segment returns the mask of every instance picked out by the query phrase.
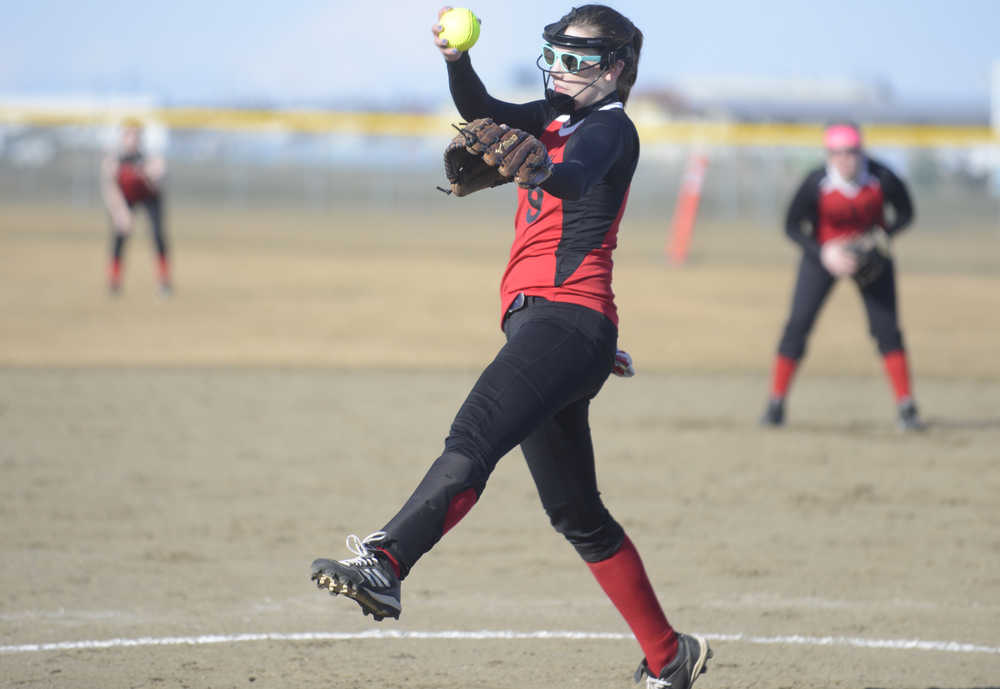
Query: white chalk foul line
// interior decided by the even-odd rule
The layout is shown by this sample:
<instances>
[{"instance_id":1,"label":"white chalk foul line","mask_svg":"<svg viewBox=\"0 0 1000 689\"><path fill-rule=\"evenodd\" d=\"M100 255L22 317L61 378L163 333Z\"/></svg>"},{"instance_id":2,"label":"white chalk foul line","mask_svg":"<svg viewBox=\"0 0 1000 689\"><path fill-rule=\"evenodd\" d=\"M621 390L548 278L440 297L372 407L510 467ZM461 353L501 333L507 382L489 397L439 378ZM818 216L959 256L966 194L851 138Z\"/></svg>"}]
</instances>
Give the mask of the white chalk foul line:
<instances>
[{"instance_id":1,"label":"white chalk foul line","mask_svg":"<svg viewBox=\"0 0 1000 689\"><path fill-rule=\"evenodd\" d=\"M0 646L0 653L21 653L70 650L157 646L226 644L253 641L320 641L393 639L522 640L542 639L565 640L632 640L631 634L565 631L541 631L527 632L505 631L442 631L438 632L373 630L354 633L323 632L289 633L255 633L224 635L207 635L176 637L141 637ZM931 641L915 639L871 639L856 637L832 636L819 637L795 635L781 636L756 636L741 634L704 634L708 640L766 644L820 646L842 646L875 649L913 650L964 653L1000 654L1000 648L952 641Z\"/></svg>"}]
</instances>

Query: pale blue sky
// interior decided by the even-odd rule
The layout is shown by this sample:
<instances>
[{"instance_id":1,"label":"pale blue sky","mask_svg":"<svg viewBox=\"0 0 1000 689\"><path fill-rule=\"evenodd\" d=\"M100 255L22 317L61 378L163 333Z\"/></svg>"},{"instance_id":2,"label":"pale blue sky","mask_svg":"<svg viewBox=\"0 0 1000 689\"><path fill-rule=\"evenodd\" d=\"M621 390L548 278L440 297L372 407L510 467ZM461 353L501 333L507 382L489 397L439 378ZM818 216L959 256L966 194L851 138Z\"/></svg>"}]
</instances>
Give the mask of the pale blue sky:
<instances>
[{"instance_id":1,"label":"pale blue sky","mask_svg":"<svg viewBox=\"0 0 1000 689\"><path fill-rule=\"evenodd\" d=\"M166 3L102 0L42 0L6 4L0 23L0 94L31 94L143 92L175 102L301 102L389 104L395 101L434 102L448 97L442 62L431 43L429 27L436 19L437 2L386 0L380 3L297 1L176 0ZM878 80L889 83L901 99L987 104L989 96L991 63L1000 57L1000 0L761 0L752 3L745 0L625 0L608 3L631 18L647 36L636 91L701 76L727 76ZM530 0L471 0L467 5L483 18L482 36L471 57L489 89L500 94L510 88L516 67L533 71L543 25L557 19L573 4Z\"/></svg>"}]
</instances>

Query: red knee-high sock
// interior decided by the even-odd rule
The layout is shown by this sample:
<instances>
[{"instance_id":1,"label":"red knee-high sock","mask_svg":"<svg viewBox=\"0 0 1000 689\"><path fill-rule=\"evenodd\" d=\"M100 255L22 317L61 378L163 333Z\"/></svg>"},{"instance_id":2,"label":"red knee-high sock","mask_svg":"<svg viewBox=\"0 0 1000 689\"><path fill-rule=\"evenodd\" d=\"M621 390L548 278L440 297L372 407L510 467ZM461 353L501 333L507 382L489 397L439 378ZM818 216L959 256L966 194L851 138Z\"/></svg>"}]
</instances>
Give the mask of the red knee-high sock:
<instances>
[{"instance_id":1,"label":"red knee-high sock","mask_svg":"<svg viewBox=\"0 0 1000 689\"><path fill-rule=\"evenodd\" d=\"M170 270L168 258L164 255L159 255L157 261L158 275L161 283L169 283L170 279Z\"/></svg>"},{"instance_id":2,"label":"red knee-high sock","mask_svg":"<svg viewBox=\"0 0 1000 689\"><path fill-rule=\"evenodd\" d=\"M676 656L678 645L677 635L664 614L646 574L640 556L627 535L623 545L612 557L600 562L587 564L602 588L629 625L645 655L648 667L654 678Z\"/></svg>"},{"instance_id":3,"label":"red knee-high sock","mask_svg":"<svg viewBox=\"0 0 1000 689\"><path fill-rule=\"evenodd\" d=\"M883 355L884 366L886 373L894 392L897 403L906 398L911 397L911 386L910 377L906 354L904 350L896 350Z\"/></svg>"},{"instance_id":4,"label":"red knee-high sock","mask_svg":"<svg viewBox=\"0 0 1000 689\"><path fill-rule=\"evenodd\" d=\"M788 391L790 384L798 365L798 360L780 354L775 357L772 374L771 396L774 398L784 398Z\"/></svg>"}]
</instances>

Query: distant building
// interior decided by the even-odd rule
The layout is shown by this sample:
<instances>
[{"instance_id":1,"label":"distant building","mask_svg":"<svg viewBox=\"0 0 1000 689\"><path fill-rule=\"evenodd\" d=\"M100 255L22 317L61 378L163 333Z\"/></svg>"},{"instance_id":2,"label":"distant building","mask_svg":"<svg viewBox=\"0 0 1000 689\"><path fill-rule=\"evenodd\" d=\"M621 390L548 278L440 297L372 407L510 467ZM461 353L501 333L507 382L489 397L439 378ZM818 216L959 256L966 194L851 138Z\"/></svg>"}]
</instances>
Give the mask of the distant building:
<instances>
[{"instance_id":1,"label":"distant building","mask_svg":"<svg viewBox=\"0 0 1000 689\"><path fill-rule=\"evenodd\" d=\"M751 122L820 122L832 119L853 119L868 123L885 122L907 124L985 125L989 119L989 109L986 103L932 101L920 102L898 98L888 83L845 79L814 80L810 79L760 78L735 76L710 76L678 79L668 89L636 90L635 99L655 103L667 118L702 118Z\"/></svg>"}]
</instances>

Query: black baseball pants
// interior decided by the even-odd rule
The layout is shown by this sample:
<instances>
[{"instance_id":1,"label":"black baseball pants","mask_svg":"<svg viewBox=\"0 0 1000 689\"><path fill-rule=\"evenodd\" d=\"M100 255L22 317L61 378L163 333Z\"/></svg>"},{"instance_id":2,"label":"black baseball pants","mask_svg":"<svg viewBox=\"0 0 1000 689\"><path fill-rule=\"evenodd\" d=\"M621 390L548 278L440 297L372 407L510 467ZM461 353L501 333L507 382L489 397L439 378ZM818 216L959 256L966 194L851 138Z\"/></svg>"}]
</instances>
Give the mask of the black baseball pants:
<instances>
[{"instance_id":1,"label":"black baseball pants","mask_svg":"<svg viewBox=\"0 0 1000 689\"><path fill-rule=\"evenodd\" d=\"M398 562L403 576L478 499L499 459L519 443L552 525L570 541L585 561L596 562L612 556L624 541L624 532L602 503L597 486L594 455L588 420L589 404L611 372L617 345L617 327L601 313L578 305L527 297L523 307L508 313L503 324L507 342L482 373L456 415L442 453L397 515L384 528L388 538L381 544Z\"/></svg>"},{"instance_id":2,"label":"black baseball pants","mask_svg":"<svg viewBox=\"0 0 1000 689\"><path fill-rule=\"evenodd\" d=\"M159 193L147 199L129 204L129 208L134 212L136 207L142 205L146 210L149 217L151 231L158 256L166 259L168 252L168 248L165 234L163 201ZM116 260L121 260L128 235L113 230L112 235L112 255Z\"/></svg>"},{"instance_id":3,"label":"black baseball pants","mask_svg":"<svg viewBox=\"0 0 1000 689\"><path fill-rule=\"evenodd\" d=\"M837 279L822 266L819 259L804 253L800 262L792 299L791 312L779 342L778 353L791 359L798 360L804 356L808 338L819 312ZM890 262L886 270L872 283L859 289L866 311L870 333L876 341L881 355L903 349L903 341L898 321L894 263Z\"/></svg>"}]
</instances>

